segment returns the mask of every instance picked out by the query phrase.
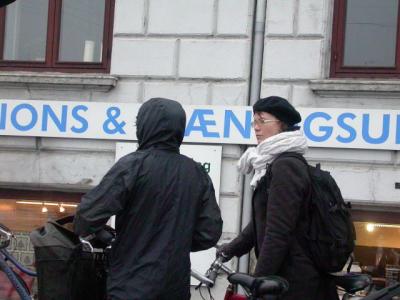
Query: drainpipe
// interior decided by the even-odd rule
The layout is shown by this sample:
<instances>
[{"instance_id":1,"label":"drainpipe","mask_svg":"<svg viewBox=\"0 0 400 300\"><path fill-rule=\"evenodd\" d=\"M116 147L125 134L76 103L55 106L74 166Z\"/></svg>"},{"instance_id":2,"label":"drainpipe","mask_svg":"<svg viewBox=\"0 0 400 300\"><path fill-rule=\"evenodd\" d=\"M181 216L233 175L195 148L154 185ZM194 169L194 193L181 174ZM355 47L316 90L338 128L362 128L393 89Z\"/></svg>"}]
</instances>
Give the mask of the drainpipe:
<instances>
[{"instance_id":1,"label":"drainpipe","mask_svg":"<svg viewBox=\"0 0 400 300\"><path fill-rule=\"evenodd\" d=\"M259 99L260 95L262 76L262 69L264 45L265 24L267 0L255 0L254 22L253 33L252 48L251 67L249 98L248 105L252 105ZM250 186L251 176L247 174L244 178L243 182L241 226L242 231L251 220L252 206L251 207L252 191ZM239 266L238 268L239 272L243 272L248 273L249 269L249 254L242 256L239 260Z\"/></svg>"}]
</instances>

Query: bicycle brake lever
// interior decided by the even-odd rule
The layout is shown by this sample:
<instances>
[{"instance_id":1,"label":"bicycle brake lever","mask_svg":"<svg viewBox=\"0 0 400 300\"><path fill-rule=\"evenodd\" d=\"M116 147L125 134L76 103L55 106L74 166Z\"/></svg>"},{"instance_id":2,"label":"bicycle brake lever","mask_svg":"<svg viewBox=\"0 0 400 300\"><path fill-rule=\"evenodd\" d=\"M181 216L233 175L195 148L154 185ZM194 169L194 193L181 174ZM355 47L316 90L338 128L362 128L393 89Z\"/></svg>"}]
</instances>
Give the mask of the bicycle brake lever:
<instances>
[{"instance_id":1,"label":"bicycle brake lever","mask_svg":"<svg viewBox=\"0 0 400 300\"><path fill-rule=\"evenodd\" d=\"M94 249L90 242L85 239L81 237L79 237L79 239L83 246L82 248L84 251L86 247L89 251L89 252L93 253L94 251Z\"/></svg>"}]
</instances>

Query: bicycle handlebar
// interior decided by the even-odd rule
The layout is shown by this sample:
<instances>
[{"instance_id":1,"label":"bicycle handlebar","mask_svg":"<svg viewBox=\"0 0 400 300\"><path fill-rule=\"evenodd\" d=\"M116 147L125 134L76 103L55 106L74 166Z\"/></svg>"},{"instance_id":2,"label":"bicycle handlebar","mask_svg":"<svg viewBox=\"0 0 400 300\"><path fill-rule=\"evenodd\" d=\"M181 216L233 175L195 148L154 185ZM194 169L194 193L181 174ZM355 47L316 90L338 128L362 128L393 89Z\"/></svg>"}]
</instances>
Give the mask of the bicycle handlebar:
<instances>
[{"instance_id":1,"label":"bicycle handlebar","mask_svg":"<svg viewBox=\"0 0 400 300\"><path fill-rule=\"evenodd\" d=\"M225 258L221 255L219 255L214 261L211 265L209 269L206 274L206 277L212 281L214 286L219 270L220 271L221 270L228 275L235 273L235 272L223 264L223 259Z\"/></svg>"},{"instance_id":2,"label":"bicycle handlebar","mask_svg":"<svg viewBox=\"0 0 400 300\"><path fill-rule=\"evenodd\" d=\"M115 230L108 226L104 228L95 233L93 233L85 237L79 236L79 239L82 244L82 249L85 251L93 253L93 252L97 252L97 250L102 249L101 252L106 249L110 249L112 244L115 240L116 236Z\"/></svg>"},{"instance_id":3,"label":"bicycle handlebar","mask_svg":"<svg viewBox=\"0 0 400 300\"><path fill-rule=\"evenodd\" d=\"M0 249L3 249L8 247L11 241L11 239L13 236L13 235L10 229L9 229L4 225L0 223L0 236L2 236L6 239L0 242Z\"/></svg>"},{"instance_id":4,"label":"bicycle handlebar","mask_svg":"<svg viewBox=\"0 0 400 300\"><path fill-rule=\"evenodd\" d=\"M191 270L191 276L198 280L203 284L210 288L214 286L215 285L215 281L218 275L218 272L221 270L227 274L231 274L235 272L223 264L223 258L222 256L218 256L213 262L210 266L211 267L207 270L205 275L203 275L194 270Z\"/></svg>"},{"instance_id":5,"label":"bicycle handlebar","mask_svg":"<svg viewBox=\"0 0 400 300\"><path fill-rule=\"evenodd\" d=\"M279 295L288 290L288 285L287 281L280 277L276 276L261 277L257 278L250 275L241 273L237 273L226 266L223 262L224 258L222 255L218 255L211 265L204 276L193 270L191 271L191 275L198 280L203 284L210 288L215 285L215 281L218 275L219 271L222 271L228 275L228 282L235 284L239 284L245 288L249 294L258 295L256 296L269 294L272 295Z\"/></svg>"},{"instance_id":6,"label":"bicycle handlebar","mask_svg":"<svg viewBox=\"0 0 400 300\"><path fill-rule=\"evenodd\" d=\"M84 237L79 237L79 239L83 246L82 248L86 251L87 248L87 251L92 253L94 252L94 248L90 242L89 243L89 239L88 237L82 238Z\"/></svg>"},{"instance_id":7,"label":"bicycle handlebar","mask_svg":"<svg viewBox=\"0 0 400 300\"><path fill-rule=\"evenodd\" d=\"M216 269L212 269L207 276L207 278L213 283L208 287L213 287L215 283L216 279L218 275L218 271Z\"/></svg>"},{"instance_id":8,"label":"bicycle handlebar","mask_svg":"<svg viewBox=\"0 0 400 300\"><path fill-rule=\"evenodd\" d=\"M236 284L240 285L252 293L252 295L257 297L265 295L280 295L288 290L289 285L287 281L283 278L278 276L274 276L256 277L243 273L235 273L230 275L229 275L228 279L230 283Z\"/></svg>"},{"instance_id":9,"label":"bicycle handlebar","mask_svg":"<svg viewBox=\"0 0 400 300\"><path fill-rule=\"evenodd\" d=\"M284 281L275 279L273 280L267 280L261 283L257 290L257 294L261 296L264 295L280 295L288 291L288 285L287 281Z\"/></svg>"},{"instance_id":10,"label":"bicycle handlebar","mask_svg":"<svg viewBox=\"0 0 400 300\"><path fill-rule=\"evenodd\" d=\"M191 276L200 281L200 282L204 284L208 287L210 287L210 288L214 286L214 281L212 281L208 278L205 276L194 270L191 270Z\"/></svg>"}]
</instances>

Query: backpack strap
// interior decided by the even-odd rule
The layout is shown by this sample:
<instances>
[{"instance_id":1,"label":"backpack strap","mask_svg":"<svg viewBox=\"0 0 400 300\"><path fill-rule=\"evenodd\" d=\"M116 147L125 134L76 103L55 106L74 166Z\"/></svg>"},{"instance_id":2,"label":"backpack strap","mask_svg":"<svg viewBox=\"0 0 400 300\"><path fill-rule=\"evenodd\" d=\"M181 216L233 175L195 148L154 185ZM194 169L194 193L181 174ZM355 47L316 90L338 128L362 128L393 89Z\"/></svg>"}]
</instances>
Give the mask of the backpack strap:
<instances>
[{"instance_id":1,"label":"backpack strap","mask_svg":"<svg viewBox=\"0 0 400 300\"><path fill-rule=\"evenodd\" d=\"M294 152L284 152L280 154L270 163L267 163L266 169L267 179L267 190L269 190L269 187L272 176L272 166L275 162L281 158L286 157L293 157L298 159L302 161L307 167L309 166L307 161L302 154L301 154Z\"/></svg>"},{"instance_id":2,"label":"backpack strap","mask_svg":"<svg viewBox=\"0 0 400 300\"><path fill-rule=\"evenodd\" d=\"M291 157L296 158L303 162L306 165L307 169L307 174L309 174L310 180L310 193L308 199L310 199L313 188L312 182L312 178L307 160L305 159L303 155L295 152L283 152L276 157L272 163L268 164L267 165L266 177L267 183L267 195L268 197L272 176L272 166L275 162L281 158L286 157ZM310 201L307 201L305 205L304 210L305 210L304 215L306 219L309 219Z\"/></svg>"},{"instance_id":3,"label":"backpack strap","mask_svg":"<svg viewBox=\"0 0 400 300\"><path fill-rule=\"evenodd\" d=\"M296 158L300 160L305 164L308 166L308 162L307 161L302 154L295 152L283 152L277 156L273 162L274 162L280 158L285 157L292 157Z\"/></svg>"},{"instance_id":4,"label":"backpack strap","mask_svg":"<svg viewBox=\"0 0 400 300\"><path fill-rule=\"evenodd\" d=\"M266 173L268 177L267 178L267 192L269 192L270 183L272 178L272 166L275 162L281 158L288 157L292 157L297 159L303 162L306 166L307 170L307 174L309 175L310 181L310 192L308 199L305 204L304 209L304 219L309 220L311 205L310 198L311 200L311 195L313 188L312 181L312 177L310 172L309 165L307 161L302 154L294 152L283 152L276 157L272 163L267 166L267 171ZM305 246L301 244L304 242L300 241L299 242L304 249Z\"/></svg>"},{"instance_id":5,"label":"backpack strap","mask_svg":"<svg viewBox=\"0 0 400 300\"><path fill-rule=\"evenodd\" d=\"M273 162L269 164L267 164L266 178L267 182L267 197L268 197L272 176L272 167L275 162L281 158L288 157L292 157L297 159L303 162L306 166L307 170L307 174L309 174L311 181L311 175L309 169L309 165L307 161L302 154L301 154L294 152L284 152L280 154L273 160ZM304 212L304 218L307 220L311 219L309 218L310 212L309 213L310 206L310 201L307 200L303 208ZM307 241L301 240L303 239L298 239L296 238L301 248L305 251ZM301 227L296 226L297 228L293 234L292 244L295 239L295 235L298 233L302 234L301 233L303 229L299 228ZM310 194L312 190L313 189L312 184L310 181Z\"/></svg>"}]
</instances>

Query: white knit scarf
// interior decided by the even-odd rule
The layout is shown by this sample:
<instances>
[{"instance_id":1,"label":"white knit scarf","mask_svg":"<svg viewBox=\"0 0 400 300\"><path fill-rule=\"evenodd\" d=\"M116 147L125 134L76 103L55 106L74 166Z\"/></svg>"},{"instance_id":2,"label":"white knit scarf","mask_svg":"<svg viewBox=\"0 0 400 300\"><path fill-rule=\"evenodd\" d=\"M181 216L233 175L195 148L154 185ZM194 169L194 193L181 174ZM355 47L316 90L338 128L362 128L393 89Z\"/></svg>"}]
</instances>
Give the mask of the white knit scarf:
<instances>
[{"instance_id":1,"label":"white knit scarf","mask_svg":"<svg viewBox=\"0 0 400 300\"><path fill-rule=\"evenodd\" d=\"M255 173L251 181L250 185L255 189L260 179L265 175L267 164L269 164L280 154L284 152L294 152L304 154L308 147L306 139L300 129L295 131L283 132L270 137L261 142L257 147L248 148L239 160L238 165L239 170L244 174L248 174L254 170Z\"/></svg>"}]
</instances>

